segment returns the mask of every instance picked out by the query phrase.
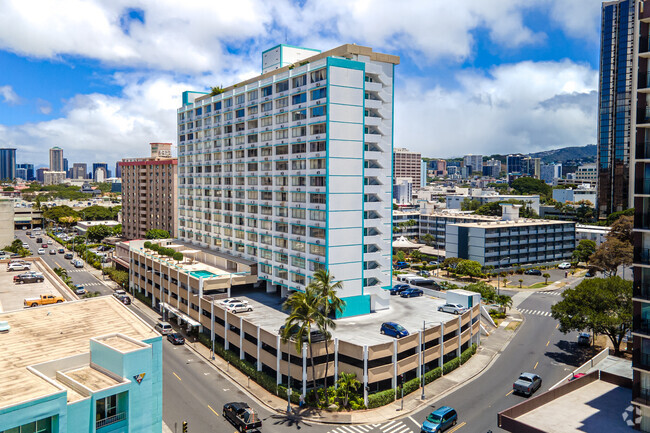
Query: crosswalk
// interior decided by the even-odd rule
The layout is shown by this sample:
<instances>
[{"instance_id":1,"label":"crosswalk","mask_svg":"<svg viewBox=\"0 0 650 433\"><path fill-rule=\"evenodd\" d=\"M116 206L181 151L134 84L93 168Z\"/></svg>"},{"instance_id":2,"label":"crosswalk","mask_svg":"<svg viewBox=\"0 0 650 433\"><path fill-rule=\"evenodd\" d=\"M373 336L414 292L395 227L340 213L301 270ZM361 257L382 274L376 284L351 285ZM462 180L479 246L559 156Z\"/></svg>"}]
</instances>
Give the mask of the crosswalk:
<instances>
[{"instance_id":1,"label":"crosswalk","mask_svg":"<svg viewBox=\"0 0 650 433\"><path fill-rule=\"evenodd\" d=\"M560 291L538 291L537 293L546 295L557 296L561 296L562 294L562 292Z\"/></svg>"},{"instance_id":2,"label":"crosswalk","mask_svg":"<svg viewBox=\"0 0 650 433\"><path fill-rule=\"evenodd\" d=\"M520 312L524 314L531 315L541 316L550 317L552 312L548 311L534 310L528 309L519 309Z\"/></svg>"},{"instance_id":3,"label":"crosswalk","mask_svg":"<svg viewBox=\"0 0 650 433\"><path fill-rule=\"evenodd\" d=\"M409 427L404 421L391 421L384 424L360 425L351 425L339 426L329 431L328 433L413 433L413 428Z\"/></svg>"},{"instance_id":4,"label":"crosswalk","mask_svg":"<svg viewBox=\"0 0 650 433\"><path fill-rule=\"evenodd\" d=\"M81 285L85 287L100 286L104 284L100 282L91 282L89 283L82 283Z\"/></svg>"},{"instance_id":5,"label":"crosswalk","mask_svg":"<svg viewBox=\"0 0 650 433\"><path fill-rule=\"evenodd\" d=\"M84 269L71 269L67 270L67 273L84 272L88 272Z\"/></svg>"}]
</instances>

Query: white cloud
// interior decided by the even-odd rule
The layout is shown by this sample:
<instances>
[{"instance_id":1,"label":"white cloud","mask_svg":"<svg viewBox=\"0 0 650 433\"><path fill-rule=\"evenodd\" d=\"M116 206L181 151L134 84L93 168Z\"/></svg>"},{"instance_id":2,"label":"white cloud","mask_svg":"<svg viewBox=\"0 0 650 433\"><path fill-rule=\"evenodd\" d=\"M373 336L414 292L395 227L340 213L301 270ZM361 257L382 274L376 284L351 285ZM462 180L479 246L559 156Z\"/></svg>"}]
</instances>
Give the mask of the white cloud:
<instances>
[{"instance_id":1,"label":"white cloud","mask_svg":"<svg viewBox=\"0 0 650 433\"><path fill-rule=\"evenodd\" d=\"M52 107L51 103L47 101L40 98L37 98L36 103L38 111L42 114L49 115L52 111Z\"/></svg>"},{"instance_id":2,"label":"white cloud","mask_svg":"<svg viewBox=\"0 0 650 433\"><path fill-rule=\"evenodd\" d=\"M599 33L602 2L591 0L573 0L569 1L563 0L550 0L550 16L564 32L573 37L580 38L598 44L600 40Z\"/></svg>"},{"instance_id":3,"label":"white cloud","mask_svg":"<svg viewBox=\"0 0 650 433\"><path fill-rule=\"evenodd\" d=\"M487 154L520 152L527 153L550 148L572 145L582 145L595 142L597 72L586 66L567 61L557 62L523 62L494 68L488 76L475 73L459 73L460 89L448 90L438 87L430 89L421 81L413 81L396 94L396 128L395 145L419 151L424 155L434 157L447 157L473 153Z\"/></svg>"},{"instance_id":4,"label":"white cloud","mask_svg":"<svg viewBox=\"0 0 650 433\"><path fill-rule=\"evenodd\" d=\"M20 99L13 89L11 85L0 86L0 97L2 97L2 102L9 104L15 104L19 103Z\"/></svg>"}]
</instances>

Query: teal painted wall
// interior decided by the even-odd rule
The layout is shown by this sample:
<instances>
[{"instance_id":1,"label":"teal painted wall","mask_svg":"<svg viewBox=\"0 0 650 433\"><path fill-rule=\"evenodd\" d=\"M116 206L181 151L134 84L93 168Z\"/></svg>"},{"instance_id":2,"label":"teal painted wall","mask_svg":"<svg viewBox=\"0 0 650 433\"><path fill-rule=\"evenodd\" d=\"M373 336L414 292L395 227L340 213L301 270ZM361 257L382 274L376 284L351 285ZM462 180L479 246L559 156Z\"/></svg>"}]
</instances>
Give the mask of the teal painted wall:
<instances>
[{"instance_id":1,"label":"teal painted wall","mask_svg":"<svg viewBox=\"0 0 650 433\"><path fill-rule=\"evenodd\" d=\"M58 416L59 423L56 432L61 433L67 433L67 401L65 391L53 396L49 396L37 401L33 401L8 408L4 408L0 410L0 431L3 431L39 420L54 416Z\"/></svg>"},{"instance_id":2,"label":"teal painted wall","mask_svg":"<svg viewBox=\"0 0 650 433\"><path fill-rule=\"evenodd\" d=\"M347 303L343 311L337 318L349 317L354 316L366 314L370 313L370 306L371 304L370 295L359 295L361 296L346 297L342 299Z\"/></svg>"},{"instance_id":3,"label":"teal painted wall","mask_svg":"<svg viewBox=\"0 0 650 433\"><path fill-rule=\"evenodd\" d=\"M68 416L67 429L68 433L86 433L94 430L94 418L91 417L94 412L94 408L90 404L94 402L90 397L85 399L68 405L67 412Z\"/></svg>"}]
</instances>

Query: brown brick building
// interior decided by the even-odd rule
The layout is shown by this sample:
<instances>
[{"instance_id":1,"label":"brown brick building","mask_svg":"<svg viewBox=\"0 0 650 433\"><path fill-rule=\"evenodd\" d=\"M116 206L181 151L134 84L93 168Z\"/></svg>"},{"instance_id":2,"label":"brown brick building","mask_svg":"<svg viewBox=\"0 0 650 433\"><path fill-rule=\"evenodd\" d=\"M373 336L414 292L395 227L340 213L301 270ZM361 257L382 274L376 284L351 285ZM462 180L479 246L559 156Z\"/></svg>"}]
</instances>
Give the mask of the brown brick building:
<instances>
[{"instance_id":1,"label":"brown brick building","mask_svg":"<svg viewBox=\"0 0 650 433\"><path fill-rule=\"evenodd\" d=\"M123 235L129 239L144 238L146 232L151 229L159 229L166 230L175 238L178 224L177 199L177 159L171 157L171 143L151 143L151 157L147 158L125 159L120 162L122 183L122 211Z\"/></svg>"}]
</instances>

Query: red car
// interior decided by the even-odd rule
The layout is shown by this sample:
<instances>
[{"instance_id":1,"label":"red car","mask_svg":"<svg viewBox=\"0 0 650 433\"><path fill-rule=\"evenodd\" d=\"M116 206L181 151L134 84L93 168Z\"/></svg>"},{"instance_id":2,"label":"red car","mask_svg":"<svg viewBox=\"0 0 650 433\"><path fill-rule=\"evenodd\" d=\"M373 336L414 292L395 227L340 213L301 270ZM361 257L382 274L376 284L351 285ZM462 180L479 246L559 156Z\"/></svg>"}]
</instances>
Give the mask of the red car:
<instances>
[{"instance_id":1,"label":"red car","mask_svg":"<svg viewBox=\"0 0 650 433\"><path fill-rule=\"evenodd\" d=\"M567 380L570 382L576 379L578 379L586 375L583 373L578 373L573 375Z\"/></svg>"},{"instance_id":2,"label":"red car","mask_svg":"<svg viewBox=\"0 0 650 433\"><path fill-rule=\"evenodd\" d=\"M40 246L45 249L49 247L48 246L46 243L44 243Z\"/></svg>"}]
</instances>

